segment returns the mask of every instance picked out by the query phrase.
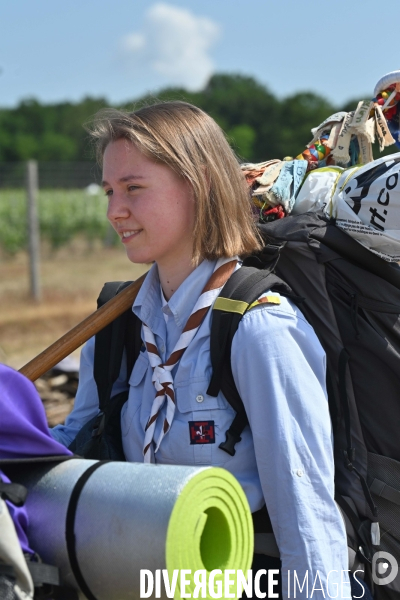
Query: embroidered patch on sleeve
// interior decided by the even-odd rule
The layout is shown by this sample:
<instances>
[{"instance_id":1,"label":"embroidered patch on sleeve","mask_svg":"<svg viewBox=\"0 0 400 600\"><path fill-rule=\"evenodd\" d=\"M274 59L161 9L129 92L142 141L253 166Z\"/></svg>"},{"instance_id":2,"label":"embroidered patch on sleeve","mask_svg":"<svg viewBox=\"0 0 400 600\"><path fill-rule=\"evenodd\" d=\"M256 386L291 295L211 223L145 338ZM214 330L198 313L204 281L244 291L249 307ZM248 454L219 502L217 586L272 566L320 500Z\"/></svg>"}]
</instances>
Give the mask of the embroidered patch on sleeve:
<instances>
[{"instance_id":1,"label":"embroidered patch on sleeve","mask_svg":"<svg viewBox=\"0 0 400 600\"><path fill-rule=\"evenodd\" d=\"M210 444L215 443L215 434L214 421L189 421L190 443L191 445L198 444Z\"/></svg>"},{"instance_id":2,"label":"embroidered patch on sleeve","mask_svg":"<svg viewBox=\"0 0 400 600\"><path fill-rule=\"evenodd\" d=\"M280 296L272 295L263 295L250 305L249 308L250 309L260 304L272 304L277 305L281 304L281 301Z\"/></svg>"}]
</instances>

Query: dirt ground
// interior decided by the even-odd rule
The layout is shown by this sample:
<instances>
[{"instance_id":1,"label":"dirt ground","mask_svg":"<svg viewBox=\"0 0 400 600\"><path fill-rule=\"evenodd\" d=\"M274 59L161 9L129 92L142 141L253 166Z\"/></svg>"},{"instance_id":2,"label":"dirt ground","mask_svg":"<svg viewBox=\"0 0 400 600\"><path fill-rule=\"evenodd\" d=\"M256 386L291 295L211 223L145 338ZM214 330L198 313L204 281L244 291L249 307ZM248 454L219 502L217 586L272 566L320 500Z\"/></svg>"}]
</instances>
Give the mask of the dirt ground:
<instances>
[{"instance_id":1,"label":"dirt ground","mask_svg":"<svg viewBox=\"0 0 400 600\"><path fill-rule=\"evenodd\" d=\"M130 264L122 247L114 248L95 247L89 250L78 243L70 247L61 249L55 254L44 253L40 269L42 296L42 301L38 303L29 298L29 271L28 256L23 252L13 258L0 257L0 361L13 367L19 369L96 309L96 300L103 284L107 281L136 279L149 267ZM62 421L66 410L72 408L72 402L62 407L62 397L57 391L52 402L48 401L47 409L50 424ZM79 359L80 348L71 355ZM44 389L40 381L38 388Z\"/></svg>"},{"instance_id":2,"label":"dirt ground","mask_svg":"<svg viewBox=\"0 0 400 600\"><path fill-rule=\"evenodd\" d=\"M123 248L94 248L89 251L78 246L73 246L59 251L42 259L40 272L42 292L42 300L39 304L29 298L29 268L27 255L22 253L11 259L0 259L0 361L18 369L96 309L96 300L103 283L107 281L135 279L148 268L130 263L126 256Z\"/></svg>"}]
</instances>

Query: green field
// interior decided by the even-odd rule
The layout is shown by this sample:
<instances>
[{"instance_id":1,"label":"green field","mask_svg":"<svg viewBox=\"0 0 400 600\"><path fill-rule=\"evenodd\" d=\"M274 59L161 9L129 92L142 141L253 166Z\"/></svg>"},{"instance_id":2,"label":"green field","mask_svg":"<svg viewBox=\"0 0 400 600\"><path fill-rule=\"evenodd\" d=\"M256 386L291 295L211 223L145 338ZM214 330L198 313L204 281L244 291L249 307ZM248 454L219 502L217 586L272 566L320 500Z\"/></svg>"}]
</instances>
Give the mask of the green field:
<instances>
[{"instance_id":1,"label":"green field","mask_svg":"<svg viewBox=\"0 0 400 600\"><path fill-rule=\"evenodd\" d=\"M39 214L41 239L48 241L52 248L56 249L67 244L78 235L82 236L90 242L97 240L112 242L114 237L110 236L108 222L106 216L107 199L102 193L95 195L89 195L83 190L44 190L39 192ZM7 254L12 255L27 247L27 211L26 192L22 189L0 190L0 249Z\"/></svg>"}]
</instances>

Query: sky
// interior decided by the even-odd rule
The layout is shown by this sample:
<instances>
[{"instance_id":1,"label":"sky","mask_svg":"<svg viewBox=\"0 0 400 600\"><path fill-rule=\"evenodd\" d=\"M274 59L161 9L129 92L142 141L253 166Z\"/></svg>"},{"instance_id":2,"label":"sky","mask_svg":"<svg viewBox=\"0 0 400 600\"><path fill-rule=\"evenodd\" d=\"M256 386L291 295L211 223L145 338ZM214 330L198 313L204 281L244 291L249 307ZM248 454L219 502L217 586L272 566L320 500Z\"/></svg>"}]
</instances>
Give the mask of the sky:
<instances>
[{"instance_id":1,"label":"sky","mask_svg":"<svg viewBox=\"0 0 400 600\"><path fill-rule=\"evenodd\" d=\"M166 86L181 86L191 90L200 90L214 72L235 73L252 76L281 98L303 90L317 92L338 106L349 99L372 97L375 84L386 73L400 68L400 56L392 37L400 20L400 0L388 0L380 4L373 0L338 0L328 2L285 0L90 0L4 0L0 9L0 107L14 107L23 99L35 98L44 103L81 100L84 96L105 97L111 105L135 99L150 91L154 93Z\"/></svg>"}]
</instances>

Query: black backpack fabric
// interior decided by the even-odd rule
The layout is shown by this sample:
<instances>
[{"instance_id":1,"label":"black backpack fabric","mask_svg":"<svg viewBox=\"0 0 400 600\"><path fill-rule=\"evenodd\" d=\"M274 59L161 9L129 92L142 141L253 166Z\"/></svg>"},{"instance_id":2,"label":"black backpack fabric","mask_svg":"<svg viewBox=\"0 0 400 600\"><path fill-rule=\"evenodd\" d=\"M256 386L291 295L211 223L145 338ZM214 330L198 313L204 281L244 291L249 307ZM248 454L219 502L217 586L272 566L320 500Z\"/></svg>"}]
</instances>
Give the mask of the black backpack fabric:
<instances>
[{"instance_id":1,"label":"black backpack fabric","mask_svg":"<svg viewBox=\"0 0 400 600\"><path fill-rule=\"evenodd\" d=\"M220 295L224 298L231 298L252 304L257 271L264 275L265 288L259 281L255 292L271 289L281 292L283 280L290 288L282 292L297 302L306 318L313 327L327 355L328 372L327 379L329 402L334 434L336 500L356 530L358 538L352 541L353 549L359 547L372 566L375 584L375 599L397 600L400 590L400 574L387 584L397 566L388 553L400 564L400 445L398 441L400 428L400 268L379 258L319 214L306 213L259 226L265 242L265 249L256 257L250 257L234 275L241 273L237 287L227 284ZM215 396L220 389L237 411L237 416L227 436L228 451L232 451L232 442L237 441L247 421L239 395L236 390L230 366L230 347L241 316L220 309L216 303L212 324L211 351L213 374L208 393ZM378 566L383 560L386 564L383 570Z\"/></svg>"},{"instance_id":2,"label":"black backpack fabric","mask_svg":"<svg viewBox=\"0 0 400 600\"><path fill-rule=\"evenodd\" d=\"M123 451L122 442L120 416L122 408L127 400L129 391L125 391L111 397L113 386L120 372L123 355L126 357L128 373L132 369L141 349L141 323L132 310L128 309L97 334L95 341L94 375L99 397L99 413L82 427L68 448L77 455L88 459L125 461L125 456ZM97 301L97 307L99 308L126 287L133 282L109 282L104 285Z\"/></svg>"}]
</instances>

